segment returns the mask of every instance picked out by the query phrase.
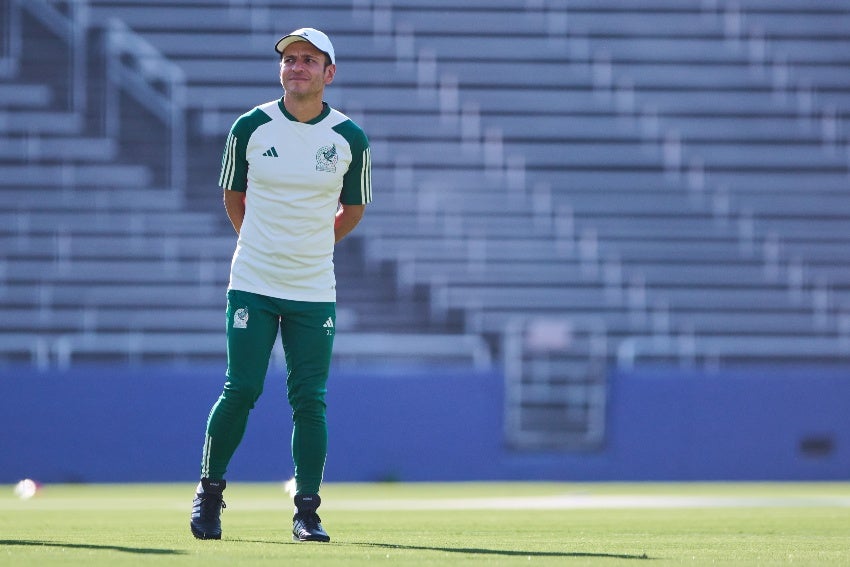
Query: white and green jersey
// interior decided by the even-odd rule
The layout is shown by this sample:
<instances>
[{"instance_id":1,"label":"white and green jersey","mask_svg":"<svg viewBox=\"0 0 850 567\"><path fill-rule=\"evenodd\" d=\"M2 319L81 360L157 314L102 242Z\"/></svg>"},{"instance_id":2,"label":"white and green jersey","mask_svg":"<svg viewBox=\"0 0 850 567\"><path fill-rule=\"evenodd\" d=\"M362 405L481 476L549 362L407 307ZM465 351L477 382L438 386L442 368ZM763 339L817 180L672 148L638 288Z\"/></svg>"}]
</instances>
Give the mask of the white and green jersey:
<instances>
[{"instance_id":1,"label":"white and green jersey","mask_svg":"<svg viewBox=\"0 0 850 567\"><path fill-rule=\"evenodd\" d=\"M238 118L231 128L223 155L219 184L223 189L246 192L246 212L232 261L229 288L288 300L329 302L336 300L333 264L334 238L334 219L339 201L344 205L361 205L371 202L371 166L368 140L362 129L346 116L325 104L322 113L310 122L302 123L289 114L280 99L259 106Z\"/></svg>"}]
</instances>

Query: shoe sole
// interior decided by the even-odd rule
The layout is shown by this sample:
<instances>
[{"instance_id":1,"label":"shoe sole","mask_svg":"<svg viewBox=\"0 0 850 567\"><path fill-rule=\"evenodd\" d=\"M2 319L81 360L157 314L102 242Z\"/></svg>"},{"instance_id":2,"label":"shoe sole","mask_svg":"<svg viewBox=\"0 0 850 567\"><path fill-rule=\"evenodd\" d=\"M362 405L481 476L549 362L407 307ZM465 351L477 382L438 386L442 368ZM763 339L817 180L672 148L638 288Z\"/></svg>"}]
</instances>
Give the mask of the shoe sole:
<instances>
[{"instance_id":1,"label":"shoe sole","mask_svg":"<svg viewBox=\"0 0 850 567\"><path fill-rule=\"evenodd\" d=\"M330 541L330 538L321 538L301 539L293 534L292 538L294 542L302 543L307 542L321 542L325 543Z\"/></svg>"},{"instance_id":2,"label":"shoe sole","mask_svg":"<svg viewBox=\"0 0 850 567\"><path fill-rule=\"evenodd\" d=\"M221 540L221 533L217 534L208 534L205 532L196 530L194 526L190 524L190 528L193 536L197 539L206 540Z\"/></svg>"}]
</instances>

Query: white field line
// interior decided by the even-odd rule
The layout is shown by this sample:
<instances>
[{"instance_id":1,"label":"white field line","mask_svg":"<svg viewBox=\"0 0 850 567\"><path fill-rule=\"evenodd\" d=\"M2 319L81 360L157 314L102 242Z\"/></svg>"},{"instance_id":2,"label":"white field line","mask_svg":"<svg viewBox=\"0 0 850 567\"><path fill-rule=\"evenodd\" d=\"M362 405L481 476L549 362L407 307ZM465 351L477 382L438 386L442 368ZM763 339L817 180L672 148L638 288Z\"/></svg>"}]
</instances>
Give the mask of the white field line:
<instances>
[{"instance_id":1,"label":"white field line","mask_svg":"<svg viewBox=\"0 0 850 567\"><path fill-rule=\"evenodd\" d=\"M594 509L659 509L682 508L764 508L787 507L850 507L850 497L793 497L736 497L640 495L563 495L559 496L482 498L371 500L353 500L327 501L322 504L325 509L374 511L409 510L529 510Z\"/></svg>"},{"instance_id":2,"label":"white field line","mask_svg":"<svg viewBox=\"0 0 850 567\"><path fill-rule=\"evenodd\" d=\"M850 496L841 494L818 496L799 495L738 497L730 496L655 495L607 495L566 494L562 495L505 497L391 499L335 499L330 497L322 503L322 509L329 511L392 511L533 510L628 509L740 508L790 508L805 507L828 508L850 508ZM141 499L137 498L85 499L66 497L52 497L48 492L27 500L12 498L0 499L0 511L29 509L48 510L188 510L189 503L168 498ZM235 510L290 510L293 502L284 495L270 494L268 499L239 498L235 494L228 504Z\"/></svg>"}]
</instances>

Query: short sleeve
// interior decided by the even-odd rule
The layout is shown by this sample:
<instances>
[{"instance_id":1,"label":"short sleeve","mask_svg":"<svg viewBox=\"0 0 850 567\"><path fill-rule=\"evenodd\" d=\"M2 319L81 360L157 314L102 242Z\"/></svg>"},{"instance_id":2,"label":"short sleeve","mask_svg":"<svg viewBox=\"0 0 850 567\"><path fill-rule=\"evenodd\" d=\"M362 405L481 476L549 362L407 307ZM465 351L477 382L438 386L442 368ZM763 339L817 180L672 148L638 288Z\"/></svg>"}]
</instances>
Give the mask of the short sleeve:
<instances>
[{"instance_id":1,"label":"short sleeve","mask_svg":"<svg viewBox=\"0 0 850 567\"><path fill-rule=\"evenodd\" d=\"M350 147L352 158L349 168L343 178L343 185L340 198L340 202L345 205L364 205L372 201L371 177L371 162L369 142L363 130L352 121L348 120L333 128L345 138Z\"/></svg>"},{"instance_id":2,"label":"short sleeve","mask_svg":"<svg viewBox=\"0 0 850 567\"><path fill-rule=\"evenodd\" d=\"M272 119L258 107L239 117L234 123L227 138L222 158L219 186L225 189L243 192L247 191L247 179L248 171L247 148L249 139L255 130L261 125L268 122Z\"/></svg>"}]
</instances>

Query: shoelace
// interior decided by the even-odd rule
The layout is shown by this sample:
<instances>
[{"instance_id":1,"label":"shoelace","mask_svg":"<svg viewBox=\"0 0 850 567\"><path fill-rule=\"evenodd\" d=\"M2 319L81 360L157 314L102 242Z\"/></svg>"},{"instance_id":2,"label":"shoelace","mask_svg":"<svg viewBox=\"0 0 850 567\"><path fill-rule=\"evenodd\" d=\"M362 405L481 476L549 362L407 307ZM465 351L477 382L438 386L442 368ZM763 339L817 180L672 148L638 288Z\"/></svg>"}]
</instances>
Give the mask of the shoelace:
<instances>
[{"instance_id":1,"label":"shoelace","mask_svg":"<svg viewBox=\"0 0 850 567\"><path fill-rule=\"evenodd\" d=\"M201 515L205 516L209 514L215 514L225 509L226 505L222 497L213 495L205 495L201 497L200 502Z\"/></svg>"},{"instance_id":2,"label":"shoelace","mask_svg":"<svg viewBox=\"0 0 850 567\"><path fill-rule=\"evenodd\" d=\"M303 523L305 527L312 530L318 528L321 520L318 514L314 512L308 512L299 514L299 520Z\"/></svg>"}]
</instances>

